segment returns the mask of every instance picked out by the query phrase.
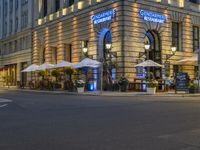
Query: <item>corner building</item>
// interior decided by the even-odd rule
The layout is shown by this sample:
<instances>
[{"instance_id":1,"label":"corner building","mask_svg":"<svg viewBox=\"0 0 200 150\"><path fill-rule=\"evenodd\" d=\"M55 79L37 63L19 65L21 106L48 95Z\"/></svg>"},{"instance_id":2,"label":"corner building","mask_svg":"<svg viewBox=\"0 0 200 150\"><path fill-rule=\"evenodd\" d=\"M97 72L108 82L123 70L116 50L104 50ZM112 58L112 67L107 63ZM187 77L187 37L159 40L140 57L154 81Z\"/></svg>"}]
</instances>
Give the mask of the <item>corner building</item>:
<instances>
[{"instance_id":1,"label":"corner building","mask_svg":"<svg viewBox=\"0 0 200 150\"><path fill-rule=\"evenodd\" d=\"M32 29L33 21L32 23L33 17L33 1L31 0L0 0L0 56L0 83L2 87L2 84L5 80L5 78L9 79L9 85L14 86L16 86L18 81L25 83L29 80L30 75L26 75L28 74L20 72L29 65L31 64L32 44Z\"/></svg>"},{"instance_id":2,"label":"corner building","mask_svg":"<svg viewBox=\"0 0 200 150\"><path fill-rule=\"evenodd\" d=\"M112 47L109 52L115 59L117 65L111 69L112 78L113 80L122 75L126 75L131 82L142 76L141 69L137 69L135 66L146 58L152 60L165 66L164 68L155 68L152 70L157 78L164 78L166 71L172 76L179 71L187 72L191 78L196 78L197 64L195 61L184 62L196 56L195 52L199 49L200 37L200 0L194 0L121 0L38 0L34 0L35 7L34 16L33 47L33 63L37 64L41 64L45 62L50 63L56 63L62 60L66 60L75 63L79 62L84 57L83 50L84 46L88 48L88 57L99 60L105 60L107 56L106 44L111 43ZM140 55L145 52L145 44L150 44L150 50L145 53L145 57ZM176 47L177 51L174 56L172 54L171 47Z\"/></svg>"}]
</instances>

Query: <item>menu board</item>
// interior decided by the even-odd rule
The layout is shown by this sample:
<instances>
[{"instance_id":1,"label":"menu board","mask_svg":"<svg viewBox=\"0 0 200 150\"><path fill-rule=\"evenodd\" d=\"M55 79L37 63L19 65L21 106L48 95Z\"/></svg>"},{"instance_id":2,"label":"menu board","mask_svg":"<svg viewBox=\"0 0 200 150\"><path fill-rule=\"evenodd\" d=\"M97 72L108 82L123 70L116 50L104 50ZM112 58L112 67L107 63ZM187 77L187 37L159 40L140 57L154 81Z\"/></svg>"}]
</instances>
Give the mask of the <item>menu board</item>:
<instances>
[{"instance_id":1,"label":"menu board","mask_svg":"<svg viewBox=\"0 0 200 150\"><path fill-rule=\"evenodd\" d=\"M176 91L188 91L189 77L187 73L177 73L176 76Z\"/></svg>"}]
</instances>

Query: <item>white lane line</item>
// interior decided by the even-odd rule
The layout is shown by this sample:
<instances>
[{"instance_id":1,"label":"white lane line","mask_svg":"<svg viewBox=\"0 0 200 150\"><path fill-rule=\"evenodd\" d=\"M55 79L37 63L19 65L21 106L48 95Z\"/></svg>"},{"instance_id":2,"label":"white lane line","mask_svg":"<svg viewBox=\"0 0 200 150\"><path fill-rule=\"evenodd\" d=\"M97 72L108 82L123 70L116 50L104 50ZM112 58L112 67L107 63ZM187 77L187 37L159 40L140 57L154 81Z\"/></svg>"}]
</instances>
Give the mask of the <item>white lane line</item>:
<instances>
[{"instance_id":1,"label":"white lane line","mask_svg":"<svg viewBox=\"0 0 200 150\"><path fill-rule=\"evenodd\" d=\"M12 101L12 100L1 98L0 99L0 103L11 103ZM2 104L1 106L0 104L0 108L6 107L8 104Z\"/></svg>"},{"instance_id":2,"label":"white lane line","mask_svg":"<svg viewBox=\"0 0 200 150\"><path fill-rule=\"evenodd\" d=\"M8 104L2 104L4 105L0 105L0 108L6 107Z\"/></svg>"},{"instance_id":3,"label":"white lane line","mask_svg":"<svg viewBox=\"0 0 200 150\"><path fill-rule=\"evenodd\" d=\"M12 102L12 100L1 98L0 99L0 103L11 102Z\"/></svg>"}]
</instances>

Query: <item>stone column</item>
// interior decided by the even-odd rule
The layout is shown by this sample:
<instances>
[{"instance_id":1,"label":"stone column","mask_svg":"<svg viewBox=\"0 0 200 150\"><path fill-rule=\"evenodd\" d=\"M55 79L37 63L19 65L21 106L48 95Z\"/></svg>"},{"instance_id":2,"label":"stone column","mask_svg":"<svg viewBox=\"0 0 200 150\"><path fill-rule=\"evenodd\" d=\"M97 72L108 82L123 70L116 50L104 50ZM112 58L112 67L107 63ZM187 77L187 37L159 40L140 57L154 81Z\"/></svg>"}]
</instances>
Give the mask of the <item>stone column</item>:
<instances>
[{"instance_id":1,"label":"stone column","mask_svg":"<svg viewBox=\"0 0 200 150\"><path fill-rule=\"evenodd\" d=\"M16 76L16 78L17 76L16 81L20 81L21 79L21 63L17 63Z\"/></svg>"},{"instance_id":2,"label":"stone column","mask_svg":"<svg viewBox=\"0 0 200 150\"><path fill-rule=\"evenodd\" d=\"M45 30L45 57L46 63L52 63L52 55L51 48L49 44L49 27L46 27Z\"/></svg>"},{"instance_id":3,"label":"stone column","mask_svg":"<svg viewBox=\"0 0 200 150\"><path fill-rule=\"evenodd\" d=\"M65 60L64 55L65 55L64 52L66 47L65 44L61 43L60 42L57 46L57 62L59 62L63 60Z\"/></svg>"}]
</instances>

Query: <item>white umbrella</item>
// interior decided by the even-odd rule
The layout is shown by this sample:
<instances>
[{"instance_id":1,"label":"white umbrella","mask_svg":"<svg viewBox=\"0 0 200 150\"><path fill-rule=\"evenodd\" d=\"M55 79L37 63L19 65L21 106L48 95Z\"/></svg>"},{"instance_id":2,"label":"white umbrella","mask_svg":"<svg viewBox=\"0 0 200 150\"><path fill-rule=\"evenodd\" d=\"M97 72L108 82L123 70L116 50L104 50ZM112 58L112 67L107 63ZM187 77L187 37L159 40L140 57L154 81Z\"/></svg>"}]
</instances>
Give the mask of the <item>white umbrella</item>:
<instances>
[{"instance_id":1,"label":"white umbrella","mask_svg":"<svg viewBox=\"0 0 200 150\"><path fill-rule=\"evenodd\" d=\"M102 63L95 60L93 60L89 58L84 58L86 59L83 59L80 63L73 65L73 68L77 69L86 67L91 68L96 68L100 67L101 64Z\"/></svg>"},{"instance_id":2,"label":"white umbrella","mask_svg":"<svg viewBox=\"0 0 200 150\"><path fill-rule=\"evenodd\" d=\"M61 68L68 67L72 67L74 65L72 63L65 61L63 61L59 63L54 66L54 68Z\"/></svg>"},{"instance_id":3,"label":"white umbrella","mask_svg":"<svg viewBox=\"0 0 200 150\"><path fill-rule=\"evenodd\" d=\"M39 66L34 64L31 65L25 69L20 72L32 72L36 71Z\"/></svg>"},{"instance_id":4,"label":"white umbrella","mask_svg":"<svg viewBox=\"0 0 200 150\"><path fill-rule=\"evenodd\" d=\"M163 66L151 60L147 60L143 62L136 65L136 67L163 67Z\"/></svg>"},{"instance_id":5,"label":"white umbrella","mask_svg":"<svg viewBox=\"0 0 200 150\"><path fill-rule=\"evenodd\" d=\"M49 64L45 63L41 65L36 69L39 71L44 71L49 69L53 69L54 67L54 65L53 64Z\"/></svg>"}]
</instances>

